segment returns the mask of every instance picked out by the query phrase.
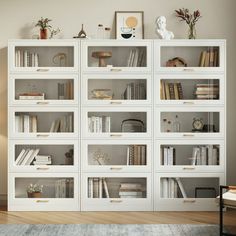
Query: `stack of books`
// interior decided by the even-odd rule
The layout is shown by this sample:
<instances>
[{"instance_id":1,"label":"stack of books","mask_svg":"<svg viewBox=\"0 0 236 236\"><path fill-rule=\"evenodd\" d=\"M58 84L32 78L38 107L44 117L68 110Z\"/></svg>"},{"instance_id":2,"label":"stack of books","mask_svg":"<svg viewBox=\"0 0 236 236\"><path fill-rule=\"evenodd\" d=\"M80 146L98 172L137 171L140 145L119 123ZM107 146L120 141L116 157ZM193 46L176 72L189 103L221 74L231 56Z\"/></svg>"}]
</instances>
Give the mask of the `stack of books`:
<instances>
[{"instance_id":1,"label":"stack of books","mask_svg":"<svg viewBox=\"0 0 236 236\"><path fill-rule=\"evenodd\" d=\"M207 50L202 51L200 56L199 63L199 67L218 67L219 65L219 54L218 49L214 48L215 47L211 47Z\"/></svg>"},{"instance_id":2,"label":"stack of books","mask_svg":"<svg viewBox=\"0 0 236 236\"><path fill-rule=\"evenodd\" d=\"M142 100L146 99L146 92L144 83L138 83L140 82L135 83L133 82L128 84L127 85L127 86L124 93L124 99L127 100Z\"/></svg>"},{"instance_id":3,"label":"stack of books","mask_svg":"<svg viewBox=\"0 0 236 236\"><path fill-rule=\"evenodd\" d=\"M127 165L146 165L146 146L144 145L129 145L127 148Z\"/></svg>"},{"instance_id":4,"label":"stack of books","mask_svg":"<svg viewBox=\"0 0 236 236\"><path fill-rule=\"evenodd\" d=\"M39 57L38 53L30 53L29 51L25 50L16 50L15 53L15 66L18 67L38 67L39 65Z\"/></svg>"},{"instance_id":5,"label":"stack of books","mask_svg":"<svg viewBox=\"0 0 236 236\"><path fill-rule=\"evenodd\" d=\"M56 180L55 185L55 198L73 198L74 196L74 180L72 179L58 179L60 180Z\"/></svg>"},{"instance_id":6,"label":"stack of books","mask_svg":"<svg viewBox=\"0 0 236 236\"><path fill-rule=\"evenodd\" d=\"M109 195L108 186L105 178L89 178L88 181L88 198L107 198L111 197Z\"/></svg>"},{"instance_id":7,"label":"stack of books","mask_svg":"<svg viewBox=\"0 0 236 236\"><path fill-rule=\"evenodd\" d=\"M24 93L20 93L19 96L19 100L43 100L45 99L45 95L44 93L40 93L34 92L36 93L32 92L28 92Z\"/></svg>"},{"instance_id":8,"label":"stack of books","mask_svg":"<svg viewBox=\"0 0 236 236\"><path fill-rule=\"evenodd\" d=\"M181 178L162 178L161 181L161 187L162 185L161 192L161 197L164 198L176 198L180 197L187 198L187 195L182 183L180 179ZM179 195L179 191L180 192L182 196Z\"/></svg>"},{"instance_id":9,"label":"stack of books","mask_svg":"<svg viewBox=\"0 0 236 236\"><path fill-rule=\"evenodd\" d=\"M34 160L33 165L50 165L52 164L52 160L50 155L38 155L36 156L35 157L35 162Z\"/></svg>"},{"instance_id":10,"label":"stack of books","mask_svg":"<svg viewBox=\"0 0 236 236\"><path fill-rule=\"evenodd\" d=\"M73 115L67 115L63 117L58 119L54 120L51 125L49 133L50 132L73 132Z\"/></svg>"},{"instance_id":11,"label":"stack of books","mask_svg":"<svg viewBox=\"0 0 236 236\"><path fill-rule=\"evenodd\" d=\"M22 132L26 133L33 132L37 132L37 116L33 115L26 115L20 114L22 115L15 115L15 131L18 132Z\"/></svg>"},{"instance_id":12,"label":"stack of books","mask_svg":"<svg viewBox=\"0 0 236 236\"><path fill-rule=\"evenodd\" d=\"M146 63L146 56L145 49L135 48L137 49L134 49L130 50L130 52L127 63L127 67L144 67Z\"/></svg>"},{"instance_id":13,"label":"stack of books","mask_svg":"<svg viewBox=\"0 0 236 236\"><path fill-rule=\"evenodd\" d=\"M183 93L182 84L179 82L173 83L169 83L162 80L160 86L160 98L163 100L176 100L183 99Z\"/></svg>"},{"instance_id":14,"label":"stack of books","mask_svg":"<svg viewBox=\"0 0 236 236\"><path fill-rule=\"evenodd\" d=\"M191 165L218 165L219 163L219 151L218 147L212 145L209 145L205 146L199 146L193 147L191 162Z\"/></svg>"},{"instance_id":15,"label":"stack of books","mask_svg":"<svg viewBox=\"0 0 236 236\"><path fill-rule=\"evenodd\" d=\"M39 149L22 149L20 153L17 157L15 161L15 164L18 165L31 165L31 164L35 158L38 154L39 153Z\"/></svg>"},{"instance_id":16,"label":"stack of books","mask_svg":"<svg viewBox=\"0 0 236 236\"><path fill-rule=\"evenodd\" d=\"M195 95L197 100L198 99L218 99L219 97L219 84L196 84Z\"/></svg>"},{"instance_id":17,"label":"stack of books","mask_svg":"<svg viewBox=\"0 0 236 236\"><path fill-rule=\"evenodd\" d=\"M65 83L58 83L58 98L59 100L62 99L60 100L65 99L73 99L73 82L71 81L69 81Z\"/></svg>"},{"instance_id":18,"label":"stack of books","mask_svg":"<svg viewBox=\"0 0 236 236\"><path fill-rule=\"evenodd\" d=\"M165 147L162 147L161 150L161 158L163 165L174 165L176 164L176 160L175 149L176 148L169 146Z\"/></svg>"},{"instance_id":19,"label":"stack of books","mask_svg":"<svg viewBox=\"0 0 236 236\"><path fill-rule=\"evenodd\" d=\"M88 128L89 132L94 133L104 133L102 132L109 133L110 131L111 121L111 117L105 116L98 117L96 116L90 116L92 117L88 117Z\"/></svg>"},{"instance_id":20,"label":"stack of books","mask_svg":"<svg viewBox=\"0 0 236 236\"><path fill-rule=\"evenodd\" d=\"M143 191L144 191L141 183L121 183L120 185L119 194L120 198L142 198L143 196Z\"/></svg>"}]
</instances>

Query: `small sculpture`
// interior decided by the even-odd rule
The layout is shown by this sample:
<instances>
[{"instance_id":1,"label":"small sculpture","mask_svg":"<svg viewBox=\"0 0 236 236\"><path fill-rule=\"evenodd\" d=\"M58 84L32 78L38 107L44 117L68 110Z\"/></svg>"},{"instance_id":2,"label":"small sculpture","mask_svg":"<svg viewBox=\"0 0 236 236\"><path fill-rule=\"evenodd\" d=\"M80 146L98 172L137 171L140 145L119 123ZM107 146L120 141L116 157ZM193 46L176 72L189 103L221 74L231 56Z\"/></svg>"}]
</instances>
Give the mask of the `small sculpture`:
<instances>
[{"instance_id":1,"label":"small sculpture","mask_svg":"<svg viewBox=\"0 0 236 236\"><path fill-rule=\"evenodd\" d=\"M92 52L92 57L97 58L99 61L99 67L106 67L107 65L105 59L107 59L111 57L112 57L112 52L100 51L94 51L96 52Z\"/></svg>"},{"instance_id":2,"label":"small sculpture","mask_svg":"<svg viewBox=\"0 0 236 236\"><path fill-rule=\"evenodd\" d=\"M184 59L179 57L174 57L176 58L171 59L166 62L166 67L187 67L187 63Z\"/></svg>"},{"instance_id":3,"label":"small sculpture","mask_svg":"<svg viewBox=\"0 0 236 236\"><path fill-rule=\"evenodd\" d=\"M157 27L157 33L161 38L162 39L169 40L174 38L174 36L173 32L167 30L166 27L166 18L165 16L161 16L159 17L158 17L156 21Z\"/></svg>"},{"instance_id":4,"label":"small sculpture","mask_svg":"<svg viewBox=\"0 0 236 236\"><path fill-rule=\"evenodd\" d=\"M82 23L82 27L79 33L78 32L78 36L74 36L73 38L87 38L87 35L83 28L83 24Z\"/></svg>"},{"instance_id":5,"label":"small sculpture","mask_svg":"<svg viewBox=\"0 0 236 236\"><path fill-rule=\"evenodd\" d=\"M58 65L58 62L60 67L65 66L66 68L67 62L67 55L64 53L63 53L60 52L56 54L53 58L53 63L57 65Z\"/></svg>"}]
</instances>

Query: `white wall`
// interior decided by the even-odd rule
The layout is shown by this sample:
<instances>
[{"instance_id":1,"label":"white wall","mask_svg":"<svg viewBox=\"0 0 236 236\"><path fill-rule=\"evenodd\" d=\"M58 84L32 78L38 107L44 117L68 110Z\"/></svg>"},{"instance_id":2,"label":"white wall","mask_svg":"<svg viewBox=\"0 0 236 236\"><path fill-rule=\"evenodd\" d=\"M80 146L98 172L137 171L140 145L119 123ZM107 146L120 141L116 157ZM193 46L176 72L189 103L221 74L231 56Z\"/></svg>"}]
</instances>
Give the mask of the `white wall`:
<instances>
[{"instance_id":1,"label":"white wall","mask_svg":"<svg viewBox=\"0 0 236 236\"><path fill-rule=\"evenodd\" d=\"M185 38L187 29L184 23L178 21L174 15L174 9L185 7L192 10L199 9L201 10L203 17L198 23L197 28L198 38L223 38L227 39L227 56L228 90L227 94L228 106L227 120L228 124L227 136L228 142L227 146L228 158L228 163L227 167L229 184L236 184L236 174L235 170L236 162L236 147L235 143L236 137L236 111L235 107L236 95L236 68L235 64L236 58L235 36L236 36L235 18L236 0L170 0L166 1L160 0L99 0L69 0L65 1L53 0L0 0L0 27L1 31L0 36L0 197L7 192L7 47L7 40L14 38L29 38L34 24L41 16L53 19L53 25L60 27L62 30L65 38L70 38L79 32L82 23L84 23L85 29L89 36L96 34L97 23L101 23L114 29L114 12L117 10L140 10L144 11L145 30L145 38L156 38L154 21L158 15L166 15L168 22L168 28L175 33L176 38Z\"/></svg>"}]
</instances>

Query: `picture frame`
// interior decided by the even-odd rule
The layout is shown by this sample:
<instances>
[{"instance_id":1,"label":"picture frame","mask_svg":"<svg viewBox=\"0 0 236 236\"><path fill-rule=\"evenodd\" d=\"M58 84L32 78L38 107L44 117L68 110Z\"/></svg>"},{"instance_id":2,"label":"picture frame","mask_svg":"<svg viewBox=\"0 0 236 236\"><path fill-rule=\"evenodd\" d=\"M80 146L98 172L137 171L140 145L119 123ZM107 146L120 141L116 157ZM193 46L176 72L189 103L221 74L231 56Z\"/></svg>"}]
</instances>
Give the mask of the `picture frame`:
<instances>
[{"instance_id":1,"label":"picture frame","mask_svg":"<svg viewBox=\"0 0 236 236\"><path fill-rule=\"evenodd\" d=\"M127 40L140 39L144 39L144 12L142 11L116 11L115 14L115 37L116 39Z\"/></svg>"}]
</instances>

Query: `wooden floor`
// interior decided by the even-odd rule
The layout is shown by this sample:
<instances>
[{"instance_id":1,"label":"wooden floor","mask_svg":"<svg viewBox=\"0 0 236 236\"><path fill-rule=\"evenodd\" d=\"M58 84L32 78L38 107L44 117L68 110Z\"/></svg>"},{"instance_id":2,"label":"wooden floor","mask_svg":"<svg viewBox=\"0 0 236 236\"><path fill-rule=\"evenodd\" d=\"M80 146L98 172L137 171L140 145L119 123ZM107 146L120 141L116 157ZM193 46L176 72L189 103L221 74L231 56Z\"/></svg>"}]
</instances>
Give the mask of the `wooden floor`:
<instances>
[{"instance_id":1,"label":"wooden floor","mask_svg":"<svg viewBox=\"0 0 236 236\"><path fill-rule=\"evenodd\" d=\"M0 224L218 224L218 212L7 212L4 208L0 208ZM236 210L229 210L223 214L225 214L225 224L232 229L232 226L236 226Z\"/></svg>"}]
</instances>

